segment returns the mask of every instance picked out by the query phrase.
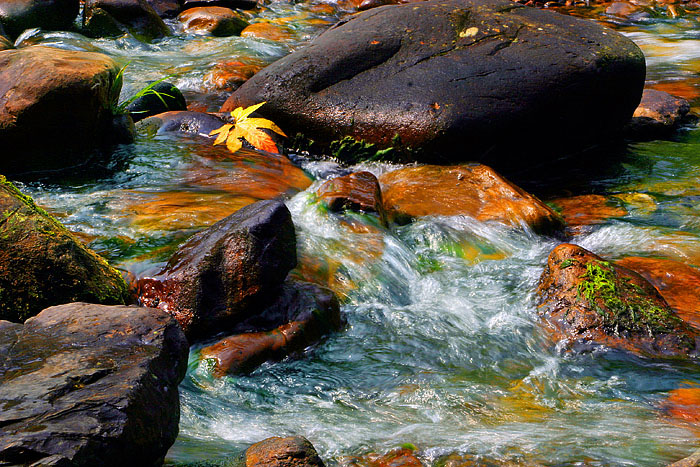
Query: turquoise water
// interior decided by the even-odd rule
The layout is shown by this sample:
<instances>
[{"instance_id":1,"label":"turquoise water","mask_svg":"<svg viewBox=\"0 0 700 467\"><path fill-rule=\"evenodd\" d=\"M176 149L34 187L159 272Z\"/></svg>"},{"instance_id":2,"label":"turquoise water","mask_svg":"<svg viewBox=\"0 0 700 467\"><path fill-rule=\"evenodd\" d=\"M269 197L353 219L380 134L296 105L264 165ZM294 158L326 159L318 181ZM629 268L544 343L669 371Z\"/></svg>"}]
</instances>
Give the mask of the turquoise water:
<instances>
[{"instance_id":1,"label":"turquoise water","mask_svg":"<svg viewBox=\"0 0 700 467\"><path fill-rule=\"evenodd\" d=\"M329 464L344 464L349 456L375 451L382 453L408 442L418 446L418 458L429 464L450 453L471 453L524 465L657 466L682 458L700 447L693 428L666 418L659 407L671 390L700 382L696 365L645 360L614 352L573 355L553 348L538 325L533 292L549 251L562 240L462 217L426 218L406 226L384 229L358 216L353 222L368 226L362 234L317 207L310 195L322 180L306 188L297 172L295 183L277 183L292 170L251 150L236 158L195 139L139 135L135 144L118 147L99 171L46 181L25 181L21 186L115 264L138 277L156 272L187 236L248 203L277 191L287 193L297 231L300 256L335 265L334 285L346 298L342 307L348 327L297 357L261 366L250 375L213 379L197 365L194 349L188 374L181 386L181 434L167 457L170 463L234 456L249 444L270 436L305 435ZM700 266L700 130L690 126L668 139L604 148L605 164L572 163L573 169L545 181L523 174L523 186L543 197L593 193L626 195L627 216L609 219L584 231L572 241L612 260L629 255L662 256ZM178 35L150 45L131 39L89 40L76 34L42 32L27 35L22 42L105 52L127 66L124 97L149 81L167 75L192 99L214 109L227 97L204 78L218 61L236 59L271 62L303 44L327 27L310 20L334 21L346 13L341 9L319 15L307 4L272 2L260 18L283 21L295 35L282 43L262 39L212 38ZM671 84L685 91L700 106L700 48L696 15L674 19L661 15L636 22L613 21L613 25L638 42L648 56L648 85ZM377 174L397 167L386 165L362 165ZM304 166L312 179L320 164ZM596 11L582 13L609 21Z\"/></svg>"}]
</instances>

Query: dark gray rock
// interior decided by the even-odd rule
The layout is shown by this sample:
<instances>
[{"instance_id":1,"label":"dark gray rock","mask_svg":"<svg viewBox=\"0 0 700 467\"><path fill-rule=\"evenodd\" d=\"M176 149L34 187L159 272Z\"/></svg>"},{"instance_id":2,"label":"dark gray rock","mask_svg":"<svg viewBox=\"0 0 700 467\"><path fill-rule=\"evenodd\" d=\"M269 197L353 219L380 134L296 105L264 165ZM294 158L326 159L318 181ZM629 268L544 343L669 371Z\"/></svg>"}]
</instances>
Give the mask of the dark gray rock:
<instances>
[{"instance_id":1,"label":"dark gray rock","mask_svg":"<svg viewBox=\"0 0 700 467\"><path fill-rule=\"evenodd\" d=\"M161 18L174 18L179 14L181 10L181 6L179 0L147 0L148 3Z\"/></svg>"},{"instance_id":2,"label":"dark gray rock","mask_svg":"<svg viewBox=\"0 0 700 467\"><path fill-rule=\"evenodd\" d=\"M75 303L46 309L23 325L0 322L0 464L94 466L159 465L178 434L179 412L178 384L185 375L188 351L186 339L175 320L160 310L120 306L108 306Z\"/></svg>"},{"instance_id":3,"label":"dark gray rock","mask_svg":"<svg viewBox=\"0 0 700 467\"><path fill-rule=\"evenodd\" d=\"M690 105L685 99L674 96L666 92L652 89L645 89L643 93L642 99L626 129L630 136L638 138L653 138L672 131L689 118Z\"/></svg>"},{"instance_id":4,"label":"dark gray rock","mask_svg":"<svg viewBox=\"0 0 700 467\"><path fill-rule=\"evenodd\" d=\"M164 81L155 85L150 89L160 94L148 93L137 98L126 107L128 111L135 122L154 115L170 111L182 111L187 110L186 100L179 89L171 83Z\"/></svg>"},{"instance_id":5,"label":"dark gray rock","mask_svg":"<svg viewBox=\"0 0 700 467\"><path fill-rule=\"evenodd\" d=\"M234 10L239 9L247 10L248 9L254 9L257 5L257 0L183 0L182 5L184 10L191 8L217 6L229 8Z\"/></svg>"},{"instance_id":6,"label":"dark gray rock","mask_svg":"<svg viewBox=\"0 0 700 467\"><path fill-rule=\"evenodd\" d=\"M170 30L158 14L149 4L146 0L86 0L83 15L83 25L84 33L93 37L109 37L118 36L128 32L141 40L148 41L170 35Z\"/></svg>"},{"instance_id":7,"label":"dark gray rock","mask_svg":"<svg viewBox=\"0 0 700 467\"><path fill-rule=\"evenodd\" d=\"M39 27L43 29L56 30L66 30L71 29L72 25L78 14L80 0L2 0L0 4L0 22L11 37L15 38L26 29Z\"/></svg>"},{"instance_id":8,"label":"dark gray rock","mask_svg":"<svg viewBox=\"0 0 700 467\"><path fill-rule=\"evenodd\" d=\"M178 133L183 133L209 137L210 132L221 127L227 122L219 115L201 112L185 111L173 111L155 115L140 121L136 126L138 130L153 134Z\"/></svg>"},{"instance_id":9,"label":"dark gray rock","mask_svg":"<svg viewBox=\"0 0 700 467\"><path fill-rule=\"evenodd\" d=\"M349 136L383 147L398 146L413 148L413 157L425 161L450 161L477 160L488 163L501 158L513 163L548 157L547 151L587 144L619 131L631 116L640 99L645 76L644 55L634 43L617 33L590 21L528 7L505 0L434 0L415 4L382 6L350 17L331 28L308 45L265 68L237 89L223 106L221 112L266 101L259 112L276 123L290 135L300 132L321 144Z\"/></svg>"},{"instance_id":10,"label":"dark gray rock","mask_svg":"<svg viewBox=\"0 0 700 467\"><path fill-rule=\"evenodd\" d=\"M284 203L276 200L267 200L251 204L192 237L176 252L162 271L153 278L142 279L139 283L141 304L166 310L176 318L190 339L206 338L225 330L246 319L277 297L284 280L290 270L296 266L296 243L295 232L290 213Z\"/></svg>"}]
</instances>

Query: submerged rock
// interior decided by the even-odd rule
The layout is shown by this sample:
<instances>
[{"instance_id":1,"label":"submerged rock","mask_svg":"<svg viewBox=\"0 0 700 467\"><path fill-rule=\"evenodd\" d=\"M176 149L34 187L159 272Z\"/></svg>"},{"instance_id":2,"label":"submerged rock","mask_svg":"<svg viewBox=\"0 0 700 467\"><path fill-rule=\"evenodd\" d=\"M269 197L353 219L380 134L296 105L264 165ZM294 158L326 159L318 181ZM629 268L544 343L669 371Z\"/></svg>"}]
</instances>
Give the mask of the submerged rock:
<instances>
[{"instance_id":1,"label":"submerged rock","mask_svg":"<svg viewBox=\"0 0 700 467\"><path fill-rule=\"evenodd\" d=\"M151 89L159 94L148 93L137 98L127 106L127 110L135 123L145 118L166 112L173 111L187 111L187 105L186 101L180 90L176 86L171 83L163 81L153 86Z\"/></svg>"},{"instance_id":2,"label":"submerged rock","mask_svg":"<svg viewBox=\"0 0 700 467\"><path fill-rule=\"evenodd\" d=\"M352 457L347 459L341 464L345 467L423 467L424 464L416 457L414 449L403 447L394 449L383 455L375 453L370 453L360 457Z\"/></svg>"},{"instance_id":3,"label":"submerged rock","mask_svg":"<svg viewBox=\"0 0 700 467\"><path fill-rule=\"evenodd\" d=\"M83 24L84 32L93 37L109 37L120 36L127 32L142 40L149 41L170 35L170 30L158 14L149 4L146 0L86 0L83 12Z\"/></svg>"},{"instance_id":4,"label":"submerged rock","mask_svg":"<svg viewBox=\"0 0 700 467\"><path fill-rule=\"evenodd\" d=\"M53 30L70 30L78 14L80 4L79 0L5 0L0 3L0 24L13 39L19 36L25 29L38 28Z\"/></svg>"},{"instance_id":5,"label":"submerged rock","mask_svg":"<svg viewBox=\"0 0 700 467\"><path fill-rule=\"evenodd\" d=\"M242 15L229 8L212 6L210 7L201 7L191 8L180 13L178 20L183 24L186 31L191 33L200 34L209 34L220 37L239 35L249 24Z\"/></svg>"},{"instance_id":6,"label":"submerged rock","mask_svg":"<svg viewBox=\"0 0 700 467\"><path fill-rule=\"evenodd\" d=\"M313 446L305 437L298 436L284 438L276 437L269 438L254 444L247 449L245 453L245 467L326 467Z\"/></svg>"},{"instance_id":7,"label":"submerged rock","mask_svg":"<svg viewBox=\"0 0 700 467\"><path fill-rule=\"evenodd\" d=\"M247 319L276 297L287 274L296 264L296 243L294 226L289 211L281 201L272 200L258 202L245 207L189 239L170 260L164 269L152 279L140 280L141 295L140 300L143 305L160 308L172 314L178 321L190 339L200 338L230 328Z\"/></svg>"},{"instance_id":8,"label":"submerged rock","mask_svg":"<svg viewBox=\"0 0 700 467\"><path fill-rule=\"evenodd\" d=\"M700 269L673 260L641 257L627 257L615 263L619 265L635 271L651 283L661 294L666 301L681 318L693 327L700 329Z\"/></svg>"},{"instance_id":9,"label":"submerged rock","mask_svg":"<svg viewBox=\"0 0 700 467\"><path fill-rule=\"evenodd\" d=\"M656 289L640 275L624 267L610 263L581 247L570 244L561 244L551 252L537 290L539 314L548 324L554 339L558 341L564 340L573 349L594 346L604 346L615 349L626 350L649 357L683 357L696 354L699 333L677 316Z\"/></svg>"},{"instance_id":10,"label":"submerged rock","mask_svg":"<svg viewBox=\"0 0 700 467\"><path fill-rule=\"evenodd\" d=\"M86 301L105 304L123 304L127 294L127 286L120 273L108 265L105 260L85 247L63 226L46 212L36 206L30 198L21 194L5 177L0 176L0 319L18 322L23 321L49 306L76 301Z\"/></svg>"},{"instance_id":11,"label":"submerged rock","mask_svg":"<svg viewBox=\"0 0 700 467\"><path fill-rule=\"evenodd\" d=\"M645 89L640 103L627 127L627 131L633 136L653 138L661 133L668 132L678 127L684 120L687 116L690 110L690 104L685 99L673 96L666 92L653 89Z\"/></svg>"},{"instance_id":12,"label":"submerged rock","mask_svg":"<svg viewBox=\"0 0 700 467\"><path fill-rule=\"evenodd\" d=\"M169 111L146 118L138 122L137 128L151 133L161 134L171 132L177 132L209 137L210 132L223 126L226 122L221 114L214 114L201 112L185 111Z\"/></svg>"},{"instance_id":13,"label":"submerged rock","mask_svg":"<svg viewBox=\"0 0 700 467\"><path fill-rule=\"evenodd\" d=\"M319 187L316 194L320 201L326 204L330 210L335 212L347 209L366 212L377 213L382 223L386 224L386 216L382 200L382 193L378 180L372 173L363 171L331 179Z\"/></svg>"},{"instance_id":14,"label":"submerged rock","mask_svg":"<svg viewBox=\"0 0 700 467\"><path fill-rule=\"evenodd\" d=\"M228 111L266 101L260 112L291 134L299 132L324 145L347 136L385 147L405 148L409 157L423 161L503 160L522 164L546 157L548 148L571 148L618 132L629 119L640 100L645 74L644 55L632 41L591 21L527 7L503 0L436 0L412 4L384 6L354 15L332 27L314 41L262 70L234 92L220 110Z\"/></svg>"},{"instance_id":15,"label":"submerged rock","mask_svg":"<svg viewBox=\"0 0 700 467\"><path fill-rule=\"evenodd\" d=\"M329 290L314 284L291 280L287 282L275 302L237 327L246 331L225 338L201 350L201 357L215 376L249 372L266 361L281 359L319 341L325 334L340 329L343 323L336 296Z\"/></svg>"},{"instance_id":16,"label":"submerged rock","mask_svg":"<svg viewBox=\"0 0 700 467\"><path fill-rule=\"evenodd\" d=\"M40 170L53 170L77 165L86 162L96 149L109 142L113 121L111 103L118 97L119 87L113 85L120 67L112 59L103 54L65 50L49 47L32 46L19 49L0 51L0 169L0 173L10 174Z\"/></svg>"},{"instance_id":17,"label":"submerged rock","mask_svg":"<svg viewBox=\"0 0 700 467\"><path fill-rule=\"evenodd\" d=\"M570 197L553 199L547 203L554 205L561 215L566 223L568 232L572 234L578 234L582 232L585 226L600 224L611 218L622 217L626 216L629 212L623 207L620 199L610 197L597 194L588 194Z\"/></svg>"},{"instance_id":18,"label":"submerged rock","mask_svg":"<svg viewBox=\"0 0 700 467\"><path fill-rule=\"evenodd\" d=\"M383 174L379 179L385 208L389 217L399 222L405 222L412 218L431 215L444 216L466 215L481 221L495 221L514 226L525 224L539 232L549 233L560 229L564 226L561 217L538 199L511 183L487 166L479 164L470 164L455 166L440 166L430 165L415 167L407 167Z\"/></svg>"},{"instance_id":19,"label":"submerged rock","mask_svg":"<svg viewBox=\"0 0 700 467\"><path fill-rule=\"evenodd\" d=\"M0 464L7 465L142 466L159 465L178 434L179 412L178 385L185 375L188 352L187 342L175 320L160 310L120 306L108 306L75 303L46 309L23 325L0 322L0 453Z\"/></svg>"},{"instance_id":20,"label":"submerged rock","mask_svg":"<svg viewBox=\"0 0 700 467\"><path fill-rule=\"evenodd\" d=\"M198 7L210 7L215 6L233 9L243 9L243 10L256 8L258 4L257 0L182 0L183 9L188 9Z\"/></svg>"},{"instance_id":21,"label":"submerged rock","mask_svg":"<svg viewBox=\"0 0 700 467\"><path fill-rule=\"evenodd\" d=\"M293 38L293 34L292 30L285 26L266 22L260 22L258 23L250 24L239 34L243 37L252 37L260 39L266 39L272 41L278 41L289 40ZM228 110L233 110L233 107Z\"/></svg>"}]
</instances>

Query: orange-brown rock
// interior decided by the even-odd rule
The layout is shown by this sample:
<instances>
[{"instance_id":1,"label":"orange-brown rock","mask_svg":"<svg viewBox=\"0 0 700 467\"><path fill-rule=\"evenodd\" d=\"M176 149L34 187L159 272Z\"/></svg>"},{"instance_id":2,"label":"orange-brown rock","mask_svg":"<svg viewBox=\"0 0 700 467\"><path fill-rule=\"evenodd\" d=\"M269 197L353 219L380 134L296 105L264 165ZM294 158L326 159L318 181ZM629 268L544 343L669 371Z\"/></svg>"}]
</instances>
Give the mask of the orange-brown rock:
<instances>
[{"instance_id":1,"label":"orange-brown rock","mask_svg":"<svg viewBox=\"0 0 700 467\"><path fill-rule=\"evenodd\" d=\"M57 49L53 47L31 46L0 52L0 149L0 173L9 174L32 170L50 170L73 166L86 161L96 148L104 144L109 138L112 127L112 115L109 104L118 96L120 88L112 85L119 70L117 64L104 54Z\"/></svg>"},{"instance_id":2,"label":"orange-brown rock","mask_svg":"<svg viewBox=\"0 0 700 467\"><path fill-rule=\"evenodd\" d=\"M321 202L325 203L331 211L337 212L345 209L376 213L385 224L385 214L383 206L381 189L378 180L372 173L363 171L332 179L320 186L316 193Z\"/></svg>"},{"instance_id":3,"label":"orange-brown rock","mask_svg":"<svg viewBox=\"0 0 700 467\"><path fill-rule=\"evenodd\" d=\"M205 75L204 81L212 84L216 89L232 91L250 78L264 66L260 63L250 64L236 60L217 63L210 72Z\"/></svg>"},{"instance_id":4,"label":"orange-brown rock","mask_svg":"<svg viewBox=\"0 0 700 467\"><path fill-rule=\"evenodd\" d=\"M312 444L306 438L299 436L285 438L275 437L266 439L251 446L245 451L245 467L325 467L325 466Z\"/></svg>"},{"instance_id":5,"label":"orange-brown rock","mask_svg":"<svg viewBox=\"0 0 700 467\"><path fill-rule=\"evenodd\" d=\"M265 39L273 41L281 41L293 39L293 34L291 30L285 26L264 22L259 22L248 26L239 34L243 37L252 37L261 39Z\"/></svg>"},{"instance_id":6,"label":"orange-brown rock","mask_svg":"<svg viewBox=\"0 0 700 467\"><path fill-rule=\"evenodd\" d=\"M217 6L211 6L207 7L197 7L188 9L179 14L177 19L183 24L186 31L191 33L200 34L209 34L220 37L239 35L249 24L241 14L231 9Z\"/></svg>"},{"instance_id":7,"label":"orange-brown rock","mask_svg":"<svg viewBox=\"0 0 700 467\"><path fill-rule=\"evenodd\" d=\"M683 121L690 110L690 105L685 99L673 96L666 92L654 89L645 89L643 93L641 101L634 113L633 117L628 126L628 131L639 134L642 136L649 136L649 133L655 134L675 128Z\"/></svg>"},{"instance_id":8,"label":"orange-brown rock","mask_svg":"<svg viewBox=\"0 0 700 467\"><path fill-rule=\"evenodd\" d=\"M640 274L656 288L680 318L696 328L700 328L700 269L672 260L641 257L628 257L616 262L616 264L623 266Z\"/></svg>"},{"instance_id":9,"label":"orange-brown rock","mask_svg":"<svg viewBox=\"0 0 700 467\"><path fill-rule=\"evenodd\" d=\"M382 189L384 204L388 216L399 222L403 222L408 218L435 215L447 216L466 215L481 221L494 221L513 226L519 226L525 224L539 232L551 232L563 227L563 221L561 217L538 199L513 184L489 167L481 164L466 164L454 166L443 166L429 165L404 168L384 174L379 179Z\"/></svg>"},{"instance_id":10,"label":"orange-brown rock","mask_svg":"<svg viewBox=\"0 0 700 467\"><path fill-rule=\"evenodd\" d=\"M537 290L539 315L546 321L555 341L566 341L567 346L574 349L602 346L654 357L682 357L695 354L699 333L677 316L656 289L639 274L627 268L610 263L581 247L570 244L561 244L551 252Z\"/></svg>"},{"instance_id":11,"label":"orange-brown rock","mask_svg":"<svg viewBox=\"0 0 700 467\"><path fill-rule=\"evenodd\" d=\"M295 281L288 281L276 301L259 314L238 326L239 329L264 329L259 331L244 332L227 337L201 350L201 359L207 362L207 368L217 377L229 374L247 373L266 361L281 359L319 341L328 332L340 329L343 323L340 313L338 301L333 292L314 284Z\"/></svg>"},{"instance_id":12,"label":"orange-brown rock","mask_svg":"<svg viewBox=\"0 0 700 467\"><path fill-rule=\"evenodd\" d=\"M416 457L413 449L403 447L395 449L383 455L375 453L370 453L361 457L353 457L345 460L342 465L349 467L423 467L423 463Z\"/></svg>"},{"instance_id":13,"label":"orange-brown rock","mask_svg":"<svg viewBox=\"0 0 700 467\"><path fill-rule=\"evenodd\" d=\"M681 420L695 424L700 423L700 387L686 387L676 389L670 392L669 396L661 405L662 409L666 415L677 420Z\"/></svg>"},{"instance_id":14,"label":"orange-brown rock","mask_svg":"<svg viewBox=\"0 0 700 467\"><path fill-rule=\"evenodd\" d=\"M628 16L633 13L640 10L640 8L630 3L619 1L617 1L612 3L606 8L605 13L607 14L624 17Z\"/></svg>"},{"instance_id":15,"label":"orange-brown rock","mask_svg":"<svg viewBox=\"0 0 700 467\"><path fill-rule=\"evenodd\" d=\"M568 227L574 233L579 231L578 227L597 224L601 223L610 218L621 217L628 214L627 210L621 206L620 202L605 196L596 194L589 194L564 198L558 198L550 201L549 203L555 206L559 211Z\"/></svg>"}]
</instances>

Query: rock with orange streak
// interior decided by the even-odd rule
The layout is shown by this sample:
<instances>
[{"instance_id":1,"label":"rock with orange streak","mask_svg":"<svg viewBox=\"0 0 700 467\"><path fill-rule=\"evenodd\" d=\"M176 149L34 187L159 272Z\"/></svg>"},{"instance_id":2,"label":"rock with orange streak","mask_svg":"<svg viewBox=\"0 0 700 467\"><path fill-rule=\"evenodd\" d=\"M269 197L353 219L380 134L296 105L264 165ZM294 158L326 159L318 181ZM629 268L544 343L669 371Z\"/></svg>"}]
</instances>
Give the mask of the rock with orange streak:
<instances>
[{"instance_id":1,"label":"rock with orange streak","mask_svg":"<svg viewBox=\"0 0 700 467\"><path fill-rule=\"evenodd\" d=\"M317 197L328 206L330 210L335 212L347 209L366 212L377 213L382 223L386 223L386 217L383 206L381 189L378 180L372 173L363 171L332 179L324 183L316 192Z\"/></svg>"},{"instance_id":2,"label":"rock with orange streak","mask_svg":"<svg viewBox=\"0 0 700 467\"><path fill-rule=\"evenodd\" d=\"M670 392L669 396L662 404L663 411L669 416L675 419L693 423L700 423L700 387L688 387L686 388L679 388Z\"/></svg>"},{"instance_id":3,"label":"rock with orange streak","mask_svg":"<svg viewBox=\"0 0 700 467\"><path fill-rule=\"evenodd\" d=\"M570 244L561 244L551 252L536 292L538 296L538 313L547 325L552 338L557 342L564 341L569 348L586 350L592 347L604 346L610 348L629 351L635 354L653 357L684 357L696 355L700 333L678 317L656 289L639 274L627 268L610 263L579 246Z\"/></svg>"},{"instance_id":4,"label":"rock with orange streak","mask_svg":"<svg viewBox=\"0 0 700 467\"><path fill-rule=\"evenodd\" d=\"M379 179L381 185L385 208L388 215L400 223L410 218L432 215L450 216L465 215L481 221L496 221L507 225L518 226L524 223L539 232L547 233L555 231L563 227L563 221L561 217L538 199L510 182L490 168L481 164L467 164L454 166L443 166L429 165L404 168L384 174Z\"/></svg>"},{"instance_id":5,"label":"rock with orange streak","mask_svg":"<svg viewBox=\"0 0 700 467\"><path fill-rule=\"evenodd\" d=\"M221 37L239 35L249 24L241 14L231 9L217 6L210 6L206 7L197 7L188 9L179 14L177 19L184 25L185 31L196 34L210 34L214 36Z\"/></svg>"},{"instance_id":6,"label":"rock with orange streak","mask_svg":"<svg viewBox=\"0 0 700 467\"><path fill-rule=\"evenodd\" d=\"M654 286L678 315L682 319L696 328L700 328L700 269L672 260L641 257L628 257L616 262L616 264L623 266L640 274Z\"/></svg>"},{"instance_id":7,"label":"rock with orange streak","mask_svg":"<svg viewBox=\"0 0 700 467\"><path fill-rule=\"evenodd\" d=\"M340 313L338 301L333 292L318 285L291 280L286 283L282 292L274 303L258 314L236 327L240 329L253 329L253 330L232 335L202 349L200 358L205 361L213 375L219 377L229 374L237 374L249 372L266 361L281 359L319 341L327 333L341 328L343 323Z\"/></svg>"},{"instance_id":8,"label":"rock with orange streak","mask_svg":"<svg viewBox=\"0 0 700 467\"><path fill-rule=\"evenodd\" d=\"M204 81L213 85L215 89L232 91L250 78L261 69L265 65L259 64L248 64L240 61L235 60L217 63L210 72L205 75Z\"/></svg>"},{"instance_id":9,"label":"rock with orange streak","mask_svg":"<svg viewBox=\"0 0 700 467\"><path fill-rule=\"evenodd\" d=\"M248 26L241 32L241 37L247 37L271 40L272 41L280 41L289 40L294 37L293 32L288 27L265 22L258 23L255 23Z\"/></svg>"},{"instance_id":10,"label":"rock with orange streak","mask_svg":"<svg viewBox=\"0 0 700 467\"><path fill-rule=\"evenodd\" d=\"M345 459L341 464L345 467L423 467L423 463L415 456L414 450L407 448L397 448L383 455L375 453L370 453L360 457L353 457Z\"/></svg>"}]
</instances>

